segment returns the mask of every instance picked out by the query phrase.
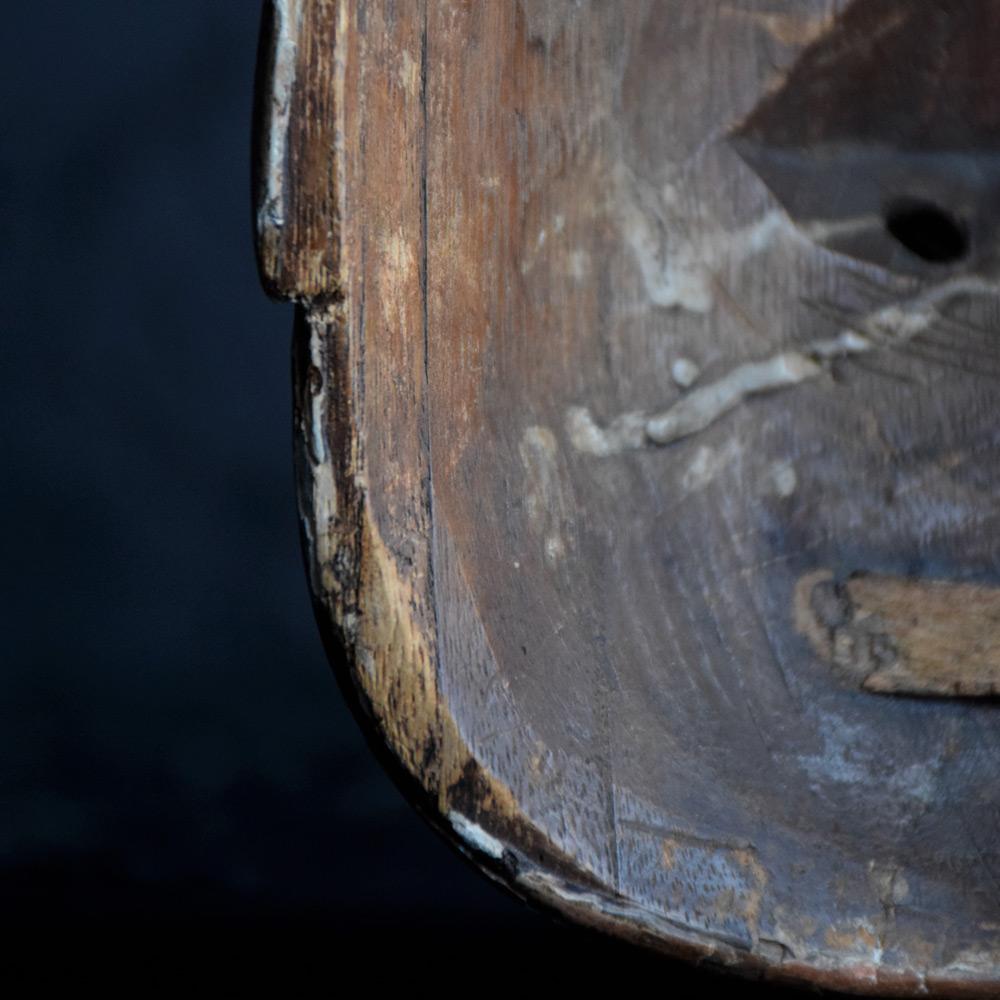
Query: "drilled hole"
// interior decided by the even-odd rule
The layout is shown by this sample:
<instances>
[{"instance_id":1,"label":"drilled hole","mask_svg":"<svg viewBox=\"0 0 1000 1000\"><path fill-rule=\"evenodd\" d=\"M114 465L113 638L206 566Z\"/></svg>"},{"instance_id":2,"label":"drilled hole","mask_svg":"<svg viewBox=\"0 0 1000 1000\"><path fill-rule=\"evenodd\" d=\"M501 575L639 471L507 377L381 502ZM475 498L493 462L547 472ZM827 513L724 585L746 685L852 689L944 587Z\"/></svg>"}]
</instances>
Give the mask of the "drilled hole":
<instances>
[{"instance_id":1,"label":"drilled hole","mask_svg":"<svg viewBox=\"0 0 1000 1000\"><path fill-rule=\"evenodd\" d=\"M886 213L886 227L890 234L910 252L927 262L938 264L955 263L965 257L969 248L968 234L963 224L948 212L929 202L908 200L895 203Z\"/></svg>"}]
</instances>

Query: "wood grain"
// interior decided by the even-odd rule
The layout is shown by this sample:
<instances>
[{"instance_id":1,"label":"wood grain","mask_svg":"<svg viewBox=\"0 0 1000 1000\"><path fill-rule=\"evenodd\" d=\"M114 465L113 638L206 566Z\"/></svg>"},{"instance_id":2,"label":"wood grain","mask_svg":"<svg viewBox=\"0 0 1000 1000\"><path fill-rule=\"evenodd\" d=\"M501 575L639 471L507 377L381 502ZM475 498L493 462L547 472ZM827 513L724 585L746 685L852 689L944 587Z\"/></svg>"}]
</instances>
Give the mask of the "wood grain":
<instances>
[{"instance_id":1,"label":"wood grain","mask_svg":"<svg viewBox=\"0 0 1000 1000\"><path fill-rule=\"evenodd\" d=\"M969 584L862 574L839 584L823 570L808 574L801 583L799 596L799 622L820 655L834 666L841 675L874 693L952 697L992 697L1000 693L1000 589Z\"/></svg>"},{"instance_id":2,"label":"wood grain","mask_svg":"<svg viewBox=\"0 0 1000 1000\"><path fill-rule=\"evenodd\" d=\"M1000 371L1000 323L988 219L977 229L970 256L941 267L898 247L880 214L847 244L831 240L832 227L856 224L849 196L830 198L830 218L786 206L771 171L781 144L772 113L787 86L808 88L865 0L671 0L508 2L278 0L265 36L257 194L259 255L267 288L299 303L295 337L296 431L303 523L318 614L352 696L426 811L481 865L516 890L578 920L662 950L757 975L884 995L993 995L1000 986L1000 726L992 701L876 697L831 668L829 624L803 635L802 581L823 570L846 585L854 617L879 618L914 674L939 675L991 645L991 595L1000 584L1000 444L995 411ZM1000 35L1000 4L933 5L955 44ZM815 166L828 190L850 192L856 159L811 153L807 135L793 146L799 174ZM879 49L883 85L906 86L913 37ZM853 101L848 77L823 82L830 103L806 103L818 115ZM972 128L951 140L965 157L979 150Z\"/></svg>"}]
</instances>

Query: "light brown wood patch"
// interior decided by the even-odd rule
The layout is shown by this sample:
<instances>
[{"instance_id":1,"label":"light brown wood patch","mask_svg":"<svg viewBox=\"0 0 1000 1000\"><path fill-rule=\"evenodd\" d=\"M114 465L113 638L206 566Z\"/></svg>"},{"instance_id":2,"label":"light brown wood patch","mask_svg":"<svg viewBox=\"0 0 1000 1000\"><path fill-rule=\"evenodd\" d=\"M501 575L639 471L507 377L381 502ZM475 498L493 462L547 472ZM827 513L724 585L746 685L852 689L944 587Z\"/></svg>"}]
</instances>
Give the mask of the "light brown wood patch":
<instances>
[{"instance_id":1,"label":"light brown wood patch","mask_svg":"<svg viewBox=\"0 0 1000 1000\"><path fill-rule=\"evenodd\" d=\"M862 688L873 693L936 696L991 697L1000 693L1000 588L957 582L865 574L859 574L838 585L830 572L823 571L803 577L798 589L796 614L800 630L808 636L817 652L844 676L859 681Z\"/></svg>"}]
</instances>

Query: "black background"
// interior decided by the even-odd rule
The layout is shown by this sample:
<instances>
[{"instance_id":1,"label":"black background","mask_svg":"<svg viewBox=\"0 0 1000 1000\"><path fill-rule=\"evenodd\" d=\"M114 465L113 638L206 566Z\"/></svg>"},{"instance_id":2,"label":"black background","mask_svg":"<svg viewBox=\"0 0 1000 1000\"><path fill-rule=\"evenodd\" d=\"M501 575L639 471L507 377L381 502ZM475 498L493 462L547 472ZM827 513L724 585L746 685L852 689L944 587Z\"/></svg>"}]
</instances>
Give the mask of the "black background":
<instances>
[{"instance_id":1,"label":"black background","mask_svg":"<svg viewBox=\"0 0 1000 1000\"><path fill-rule=\"evenodd\" d=\"M372 758L331 677L312 617L297 538L290 446L290 307L269 303L259 289L252 251L249 175L250 122L259 15L256 0L105 0L101 4L43 2L4 6L4 101L0 108L0 288L3 306L4 661L0 694L0 907L5 941L83 942L97 965L120 966L124 948L172 948L172 966L197 950L221 963L226 938L236 941L240 960L225 962L230 977L291 951L283 969L332 986L348 964L380 979L394 969L433 986L457 976L526 986L541 972L570 987L612 971L624 986L651 972L664 991L722 987L727 996L763 995L759 987L723 982L557 925L490 886L421 822Z\"/></svg>"}]
</instances>

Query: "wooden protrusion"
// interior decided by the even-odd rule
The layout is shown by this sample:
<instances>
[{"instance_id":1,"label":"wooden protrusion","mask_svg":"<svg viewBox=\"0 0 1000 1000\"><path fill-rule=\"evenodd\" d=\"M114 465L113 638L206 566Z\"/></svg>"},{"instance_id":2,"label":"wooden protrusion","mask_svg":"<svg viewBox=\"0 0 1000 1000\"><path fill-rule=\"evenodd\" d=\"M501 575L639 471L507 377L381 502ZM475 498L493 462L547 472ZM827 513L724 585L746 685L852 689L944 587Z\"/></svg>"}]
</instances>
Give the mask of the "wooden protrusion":
<instances>
[{"instance_id":1,"label":"wooden protrusion","mask_svg":"<svg viewBox=\"0 0 1000 1000\"><path fill-rule=\"evenodd\" d=\"M339 63L332 59L338 26L337 0L268 0L265 6L258 88L254 165L254 203L258 265L265 290L276 298L320 302L338 296L339 234L340 220L338 168L338 115L342 107Z\"/></svg>"},{"instance_id":2,"label":"wooden protrusion","mask_svg":"<svg viewBox=\"0 0 1000 1000\"><path fill-rule=\"evenodd\" d=\"M1000 588L953 582L859 573L843 583L835 582L832 572L820 571L803 577L798 587L796 614L799 627L809 638L818 654L842 676L858 682L865 691L882 694L971 697L992 697L1000 693Z\"/></svg>"}]
</instances>

